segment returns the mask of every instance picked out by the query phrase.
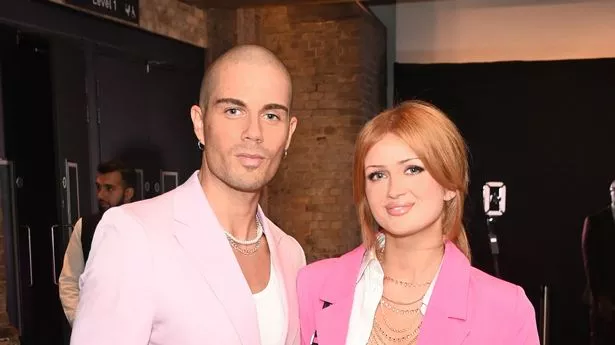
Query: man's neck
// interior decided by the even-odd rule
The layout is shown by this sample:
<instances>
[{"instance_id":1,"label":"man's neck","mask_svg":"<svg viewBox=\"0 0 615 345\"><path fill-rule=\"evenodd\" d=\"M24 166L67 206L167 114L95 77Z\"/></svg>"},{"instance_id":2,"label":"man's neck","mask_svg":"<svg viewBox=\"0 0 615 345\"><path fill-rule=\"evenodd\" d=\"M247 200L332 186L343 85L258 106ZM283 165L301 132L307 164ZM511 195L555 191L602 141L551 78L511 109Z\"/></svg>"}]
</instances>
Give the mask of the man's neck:
<instances>
[{"instance_id":1,"label":"man's neck","mask_svg":"<svg viewBox=\"0 0 615 345\"><path fill-rule=\"evenodd\" d=\"M227 231L235 237L244 240L254 238L256 233L256 212L261 191L252 193L239 191L232 188L211 174L201 170L199 177L200 183L211 207L218 221L225 231Z\"/></svg>"}]
</instances>

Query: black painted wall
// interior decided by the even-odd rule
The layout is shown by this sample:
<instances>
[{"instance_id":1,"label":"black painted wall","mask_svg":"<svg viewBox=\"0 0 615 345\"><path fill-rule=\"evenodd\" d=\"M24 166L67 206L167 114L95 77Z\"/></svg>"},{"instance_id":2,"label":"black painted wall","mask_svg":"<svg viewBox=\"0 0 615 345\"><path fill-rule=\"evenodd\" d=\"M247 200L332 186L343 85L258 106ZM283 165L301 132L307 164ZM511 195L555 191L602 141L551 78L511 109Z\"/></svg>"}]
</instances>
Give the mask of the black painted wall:
<instances>
[{"instance_id":1,"label":"black painted wall","mask_svg":"<svg viewBox=\"0 0 615 345\"><path fill-rule=\"evenodd\" d=\"M492 273L485 218L482 208L482 185L488 181L503 181L507 186L507 212L496 225L501 245L500 262L503 278L523 286L538 310L541 285L548 284L551 290L551 344L588 344L588 310L582 299L585 284L581 253L581 232L584 218L609 204L609 185L615 178L615 131L615 83L612 77L615 73L615 59L457 64L395 64L395 88L397 101L414 98L431 101L448 113L460 128L468 143L471 156L471 190L466 217L476 266Z\"/></svg>"}]
</instances>

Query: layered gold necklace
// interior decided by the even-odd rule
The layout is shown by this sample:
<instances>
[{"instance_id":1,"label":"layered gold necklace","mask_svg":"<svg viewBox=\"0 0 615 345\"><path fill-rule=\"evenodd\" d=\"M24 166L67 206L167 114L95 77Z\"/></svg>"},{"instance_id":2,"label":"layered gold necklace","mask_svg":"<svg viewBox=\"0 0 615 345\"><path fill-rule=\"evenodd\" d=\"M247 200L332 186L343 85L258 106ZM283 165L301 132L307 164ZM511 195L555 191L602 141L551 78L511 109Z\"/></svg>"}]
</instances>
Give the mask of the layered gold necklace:
<instances>
[{"instance_id":1,"label":"layered gold necklace","mask_svg":"<svg viewBox=\"0 0 615 345\"><path fill-rule=\"evenodd\" d=\"M388 298L383 294L375 315L371 333L368 344L373 345L404 344L415 344L422 324L422 318L421 309L424 293L418 298L409 302L399 302ZM429 285L429 283L415 284L394 279L389 277L384 277L386 279L398 282L403 286L409 287L410 286L416 287L422 285Z\"/></svg>"},{"instance_id":2,"label":"layered gold necklace","mask_svg":"<svg viewBox=\"0 0 615 345\"><path fill-rule=\"evenodd\" d=\"M431 282L425 282L419 283L409 282L385 276L383 281L388 281L402 288L425 288L420 297L408 302L402 302L393 300L387 297L383 293L376 311L369 340L367 345L416 344L422 324L422 317L421 308L426 290ZM382 265L381 256L380 261Z\"/></svg>"}]
</instances>

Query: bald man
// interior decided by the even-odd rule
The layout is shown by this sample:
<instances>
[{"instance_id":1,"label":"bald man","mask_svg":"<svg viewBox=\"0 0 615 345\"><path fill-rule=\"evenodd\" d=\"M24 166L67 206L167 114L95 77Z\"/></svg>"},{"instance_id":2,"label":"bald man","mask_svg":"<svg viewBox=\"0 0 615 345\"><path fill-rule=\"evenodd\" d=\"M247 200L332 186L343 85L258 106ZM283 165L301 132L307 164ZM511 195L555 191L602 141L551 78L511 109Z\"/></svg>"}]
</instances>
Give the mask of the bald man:
<instances>
[{"instance_id":1,"label":"bald man","mask_svg":"<svg viewBox=\"0 0 615 345\"><path fill-rule=\"evenodd\" d=\"M288 71L276 56L262 47L248 45L233 48L213 63L203 78L200 102L191 108L191 117L199 148L203 151L201 167L187 182L172 191L153 199L114 208L106 212L96 230L89 259L81 280L81 295L71 340L72 345L201 345L208 344L281 345L300 344L295 283L298 270L305 265L305 255L299 244L269 220L258 205L262 190L275 174L289 147L297 122L290 114L292 86Z\"/></svg>"}]
</instances>

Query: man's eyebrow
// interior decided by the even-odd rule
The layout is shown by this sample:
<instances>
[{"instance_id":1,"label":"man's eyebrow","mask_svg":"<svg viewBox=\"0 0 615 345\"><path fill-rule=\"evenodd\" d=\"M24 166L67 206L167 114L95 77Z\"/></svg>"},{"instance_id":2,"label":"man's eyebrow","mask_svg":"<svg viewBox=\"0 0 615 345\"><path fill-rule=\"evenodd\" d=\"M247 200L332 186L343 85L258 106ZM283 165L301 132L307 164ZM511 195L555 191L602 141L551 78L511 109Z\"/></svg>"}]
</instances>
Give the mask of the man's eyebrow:
<instances>
[{"instance_id":1,"label":"man's eyebrow","mask_svg":"<svg viewBox=\"0 0 615 345\"><path fill-rule=\"evenodd\" d=\"M285 106L280 104L274 103L270 104L268 104L263 107L263 111L270 110L282 110L288 113L289 111L288 107Z\"/></svg>"},{"instance_id":2,"label":"man's eyebrow","mask_svg":"<svg viewBox=\"0 0 615 345\"><path fill-rule=\"evenodd\" d=\"M215 101L214 104L219 104L226 103L235 105L241 107L246 107L246 103L238 99L232 98L220 98Z\"/></svg>"},{"instance_id":3,"label":"man's eyebrow","mask_svg":"<svg viewBox=\"0 0 615 345\"><path fill-rule=\"evenodd\" d=\"M247 107L246 103L238 99L232 98L220 98L215 101L214 104L221 104L225 103L234 105L245 108ZM275 103L271 103L266 105L262 108L262 111L273 110L282 110L288 113L289 111L288 107L281 104Z\"/></svg>"}]
</instances>

